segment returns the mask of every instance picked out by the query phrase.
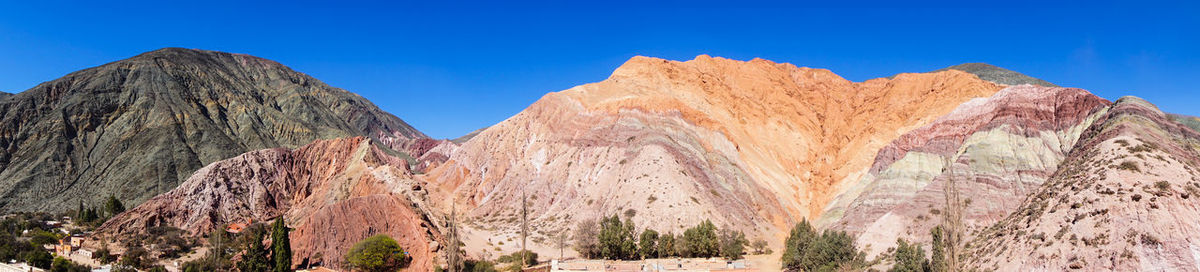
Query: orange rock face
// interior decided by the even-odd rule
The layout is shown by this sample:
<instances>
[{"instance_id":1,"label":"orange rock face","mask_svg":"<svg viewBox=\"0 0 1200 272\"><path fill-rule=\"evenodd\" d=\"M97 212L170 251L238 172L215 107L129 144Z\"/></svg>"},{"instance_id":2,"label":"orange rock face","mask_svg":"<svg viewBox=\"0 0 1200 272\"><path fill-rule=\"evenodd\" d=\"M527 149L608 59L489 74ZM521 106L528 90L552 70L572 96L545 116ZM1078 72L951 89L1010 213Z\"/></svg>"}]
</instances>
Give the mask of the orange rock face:
<instances>
[{"instance_id":1,"label":"orange rock face","mask_svg":"<svg viewBox=\"0 0 1200 272\"><path fill-rule=\"evenodd\" d=\"M928 123L969 99L990 96L1002 87L962 71L951 71L923 74L901 74L892 79L876 79L857 83L846 80L827 70L804 68L757 59L747 62L701 56L687 63L635 56L604 81L546 95L524 111L480 133L424 178L469 208L483 228L504 230L508 225L493 221L514 214L522 192L538 196L529 200L536 216L535 227L547 232L564 229L580 220L633 210L637 226L675 232L705 219L760 235L776 235L801 218L818 216L827 202L870 168L874 153L904 132Z\"/></svg>"}]
</instances>

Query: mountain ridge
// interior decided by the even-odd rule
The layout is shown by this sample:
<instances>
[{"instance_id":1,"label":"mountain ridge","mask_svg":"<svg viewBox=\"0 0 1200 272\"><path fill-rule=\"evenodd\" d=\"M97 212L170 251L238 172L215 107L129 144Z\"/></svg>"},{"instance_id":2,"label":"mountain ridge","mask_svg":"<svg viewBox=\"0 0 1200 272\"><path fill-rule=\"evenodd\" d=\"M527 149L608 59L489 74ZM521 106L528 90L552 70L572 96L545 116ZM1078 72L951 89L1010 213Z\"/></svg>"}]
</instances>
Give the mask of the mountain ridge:
<instances>
[{"instance_id":1,"label":"mountain ridge","mask_svg":"<svg viewBox=\"0 0 1200 272\"><path fill-rule=\"evenodd\" d=\"M172 188L203 165L251 150L274 147L296 147L316 140L361 135L377 139L400 151L409 140L427 137L398 118L381 110L361 96L330 86L276 62L243 54L178 48L165 48L71 73L0 100L0 184L0 211L60 211L83 203L95 203L110 194L128 202L137 203Z\"/></svg>"}]
</instances>

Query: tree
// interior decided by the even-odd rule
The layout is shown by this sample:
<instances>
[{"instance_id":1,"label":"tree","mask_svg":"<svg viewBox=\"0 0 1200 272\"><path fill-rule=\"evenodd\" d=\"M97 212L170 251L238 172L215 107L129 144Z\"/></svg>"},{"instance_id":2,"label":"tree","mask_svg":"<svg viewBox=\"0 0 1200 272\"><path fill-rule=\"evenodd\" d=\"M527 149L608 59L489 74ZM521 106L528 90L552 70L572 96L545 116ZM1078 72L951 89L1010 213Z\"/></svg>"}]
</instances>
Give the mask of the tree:
<instances>
[{"instance_id":1,"label":"tree","mask_svg":"<svg viewBox=\"0 0 1200 272\"><path fill-rule=\"evenodd\" d=\"M785 250L782 256L782 263L784 267L794 269L799 268L805 252L812 243L816 236L816 231L806 219L804 219L792 228L788 237L785 241Z\"/></svg>"},{"instance_id":2,"label":"tree","mask_svg":"<svg viewBox=\"0 0 1200 272\"><path fill-rule=\"evenodd\" d=\"M599 238L600 256L606 259L613 260L630 260L636 258L636 244L633 237L633 223L627 219L625 224L622 223L618 214L611 217L605 217L601 222Z\"/></svg>"},{"instance_id":3,"label":"tree","mask_svg":"<svg viewBox=\"0 0 1200 272\"><path fill-rule=\"evenodd\" d=\"M522 190L521 209L521 261L522 259L520 268L524 268L526 263L526 254L529 250L526 250L526 242L528 235L528 204L525 192L526 191Z\"/></svg>"},{"instance_id":4,"label":"tree","mask_svg":"<svg viewBox=\"0 0 1200 272\"><path fill-rule=\"evenodd\" d=\"M827 230L818 236L816 231L805 219L792 229L788 238L785 242L785 250L782 258L782 262L785 269L790 270L815 271L858 270L865 266L865 253L858 251L852 238L844 232Z\"/></svg>"},{"instance_id":5,"label":"tree","mask_svg":"<svg viewBox=\"0 0 1200 272\"><path fill-rule=\"evenodd\" d=\"M285 221L283 216L281 216L274 221L272 228L272 252L274 264L274 272L283 272L292 271L292 254L290 244L290 239L289 235L290 229L286 226Z\"/></svg>"},{"instance_id":6,"label":"tree","mask_svg":"<svg viewBox=\"0 0 1200 272\"><path fill-rule=\"evenodd\" d=\"M687 249L687 257L707 258L719 256L719 243L715 227L711 221L706 220L695 226L684 231L684 238Z\"/></svg>"},{"instance_id":7,"label":"tree","mask_svg":"<svg viewBox=\"0 0 1200 272\"><path fill-rule=\"evenodd\" d=\"M943 227L939 225L931 229L932 242L931 245L931 254L930 271L939 272L949 271L947 267L947 262L945 252L945 233Z\"/></svg>"},{"instance_id":8,"label":"tree","mask_svg":"<svg viewBox=\"0 0 1200 272\"><path fill-rule=\"evenodd\" d=\"M736 231L728 227L721 230L720 241L720 255L728 260L734 260L741 259L745 252L745 246L747 243L744 232Z\"/></svg>"},{"instance_id":9,"label":"tree","mask_svg":"<svg viewBox=\"0 0 1200 272\"><path fill-rule=\"evenodd\" d=\"M592 259L600 257L599 235L600 231L596 220L592 219L585 219L579 223L575 230L574 239L574 248L582 257Z\"/></svg>"},{"instance_id":10,"label":"tree","mask_svg":"<svg viewBox=\"0 0 1200 272\"><path fill-rule=\"evenodd\" d=\"M455 207L452 207L451 213L446 219L446 236L447 244L446 249L447 271L457 272L460 271L465 271L464 267L463 250L461 249L462 243L459 237L459 234Z\"/></svg>"},{"instance_id":11,"label":"tree","mask_svg":"<svg viewBox=\"0 0 1200 272\"><path fill-rule=\"evenodd\" d=\"M646 229L640 236L639 243L639 252L642 259L648 259L655 258L659 257L658 246L659 234L655 231L650 229Z\"/></svg>"},{"instance_id":12,"label":"tree","mask_svg":"<svg viewBox=\"0 0 1200 272\"><path fill-rule=\"evenodd\" d=\"M755 254L769 254L768 242L760 238L761 239L757 239L750 244L750 247L754 250Z\"/></svg>"},{"instance_id":13,"label":"tree","mask_svg":"<svg viewBox=\"0 0 1200 272\"><path fill-rule=\"evenodd\" d=\"M36 249L27 253L24 259L29 265L39 268L44 269L50 269L52 265L53 257L51 254L46 251L40 249Z\"/></svg>"},{"instance_id":14,"label":"tree","mask_svg":"<svg viewBox=\"0 0 1200 272\"><path fill-rule=\"evenodd\" d=\"M114 261L114 257L111 253L107 244L106 240L101 239L101 245L100 249L93 253L93 259L96 260L101 264L106 264L110 263Z\"/></svg>"},{"instance_id":15,"label":"tree","mask_svg":"<svg viewBox=\"0 0 1200 272\"><path fill-rule=\"evenodd\" d=\"M115 216L120 213L125 211L125 208L121 202L114 196L110 195L107 200L105 204L105 210L108 214L108 216Z\"/></svg>"},{"instance_id":16,"label":"tree","mask_svg":"<svg viewBox=\"0 0 1200 272\"><path fill-rule=\"evenodd\" d=\"M391 272L407 266L409 259L405 252L396 241L387 235L379 234L365 239L356 244L346 255L346 260L350 267L356 270L372 272Z\"/></svg>"},{"instance_id":17,"label":"tree","mask_svg":"<svg viewBox=\"0 0 1200 272\"><path fill-rule=\"evenodd\" d=\"M678 256L675 249L676 245L676 236L670 232L660 236L658 242L656 255L662 258Z\"/></svg>"},{"instance_id":18,"label":"tree","mask_svg":"<svg viewBox=\"0 0 1200 272\"><path fill-rule=\"evenodd\" d=\"M126 248L119 261L118 265L122 267L134 269L140 269L148 267L153 263L148 253L145 248L138 246Z\"/></svg>"},{"instance_id":19,"label":"tree","mask_svg":"<svg viewBox=\"0 0 1200 272\"><path fill-rule=\"evenodd\" d=\"M568 231L563 230L556 237L556 242L557 246L560 250L560 254L559 259L563 259L564 252L567 245L568 235Z\"/></svg>"},{"instance_id":20,"label":"tree","mask_svg":"<svg viewBox=\"0 0 1200 272\"><path fill-rule=\"evenodd\" d=\"M894 256L895 264L888 272L927 272L931 271L929 261L925 259L925 253L919 244L910 244L906 241L902 239L897 239L897 249Z\"/></svg>"},{"instance_id":21,"label":"tree","mask_svg":"<svg viewBox=\"0 0 1200 272\"><path fill-rule=\"evenodd\" d=\"M51 265L50 271L55 272L88 272L92 270L90 268L82 265L80 265L60 256L61 257L55 257Z\"/></svg>"},{"instance_id":22,"label":"tree","mask_svg":"<svg viewBox=\"0 0 1200 272\"><path fill-rule=\"evenodd\" d=\"M272 264L269 253L263 244L263 238L265 234L263 229L259 227L254 227L243 232L246 236L244 243L245 252L237 265L240 271L272 271Z\"/></svg>"}]
</instances>

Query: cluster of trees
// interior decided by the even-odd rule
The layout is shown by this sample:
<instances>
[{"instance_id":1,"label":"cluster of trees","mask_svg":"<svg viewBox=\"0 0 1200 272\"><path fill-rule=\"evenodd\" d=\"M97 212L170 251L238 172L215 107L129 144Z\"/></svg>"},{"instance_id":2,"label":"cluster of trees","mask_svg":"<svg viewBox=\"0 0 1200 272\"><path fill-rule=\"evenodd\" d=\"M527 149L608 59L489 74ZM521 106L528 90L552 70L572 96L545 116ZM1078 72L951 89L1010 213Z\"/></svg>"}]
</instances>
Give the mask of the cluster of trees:
<instances>
[{"instance_id":1,"label":"cluster of trees","mask_svg":"<svg viewBox=\"0 0 1200 272\"><path fill-rule=\"evenodd\" d=\"M206 255L196 260L185 263L181 266L184 272L200 271L229 271L235 269L242 271L273 271L277 272L292 271L292 251L289 238L291 229L286 226L284 218L279 216L271 225L269 231L265 225L259 224L251 225L237 235L227 232L224 227L215 230L207 237L211 248ZM241 254L241 259L236 263L232 262L230 257ZM268 230L270 234L270 246L264 244L267 238Z\"/></svg>"},{"instance_id":2,"label":"cluster of trees","mask_svg":"<svg viewBox=\"0 0 1200 272\"><path fill-rule=\"evenodd\" d=\"M20 260L38 268L56 272L90 271L89 267L78 264L64 258L54 256L43 248L44 245L55 244L66 235L45 224L46 221L56 220L59 216L46 213L17 213L9 216L0 223L0 260Z\"/></svg>"},{"instance_id":3,"label":"cluster of trees","mask_svg":"<svg viewBox=\"0 0 1200 272\"><path fill-rule=\"evenodd\" d=\"M942 226L938 226L931 230L931 234L933 239L931 246L932 255L930 259L926 259L924 249L920 244L910 243L902 239L897 239L897 248L893 256L895 264L888 272L938 272L951 271L950 266L947 261L946 248L948 240L946 231Z\"/></svg>"},{"instance_id":4,"label":"cluster of trees","mask_svg":"<svg viewBox=\"0 0 1200 272\"><path fill-rule=\"evenodd\" d=\"M76 210L74 219L76 224L82 226L96 226L103 223L109 218L121 213L126 210L125 206L114 196L110 195L105 201L101 208L85 206L82 201L79 202L79 206Z\"/></svg>"},{"instance_id":5,"label":"cluster of trees","mask_svg":"<svg viewBox=\"0 0 1200 272\"><path fill-rule=\"evenodd\" d=\"M869 265L865 259L865 254L856 248L854 239L844 232L827 230L819 234L809 222L805 220L793 227L785 243L785 247L782 258L783 268L792 271L852 271L862 270Z\"/></svg>"},{"instance_id":6,"label":"cluster of trees","mask_svg":"<svg viewBox=\"0 0 1200 272\"><path fill-rule=\"evenodd\" d=\"M639 235L635 235L635 226L629 217L622 221L618 215L603 217L598 224L595 220L586 220L580 223L575 231L574 247L584 258L619 260L629 260L674 257L702 258L723 257L730 260L743 258L747 242L744 233L730 229L718 230L711 221L706 220L678 235L669 232L662 234L654 230L646 229Z\"/></svg>"}]
</instances>

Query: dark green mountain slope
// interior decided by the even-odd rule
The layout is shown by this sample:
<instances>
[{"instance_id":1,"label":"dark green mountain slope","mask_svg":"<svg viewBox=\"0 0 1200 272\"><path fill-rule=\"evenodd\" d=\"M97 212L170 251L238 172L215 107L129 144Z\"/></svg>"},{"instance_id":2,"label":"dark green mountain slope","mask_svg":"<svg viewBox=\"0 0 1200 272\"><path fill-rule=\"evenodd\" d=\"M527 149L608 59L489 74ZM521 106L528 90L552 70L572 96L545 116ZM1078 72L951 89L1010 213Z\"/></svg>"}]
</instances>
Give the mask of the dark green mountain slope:
<instances>
[{"instance_id":1,"label":"dark green mountain slope","mask_svg":"<svg viewBox=\"0 0 1200 272\"><path fill-rule=\"evenodd\" d=\"M328 85L273 61L246 55L167 47L131 58L76 72L0 100L0 207L0 211L60 211L76 207L80 202L95 203L111 194L125 201L137 203L171 189L203 165L253 150L274 147L296 147L320 139L365 135L393 146L411 139L427 137L398 118L381 110L361 96Z\"/></svg>"}]
</instances>

